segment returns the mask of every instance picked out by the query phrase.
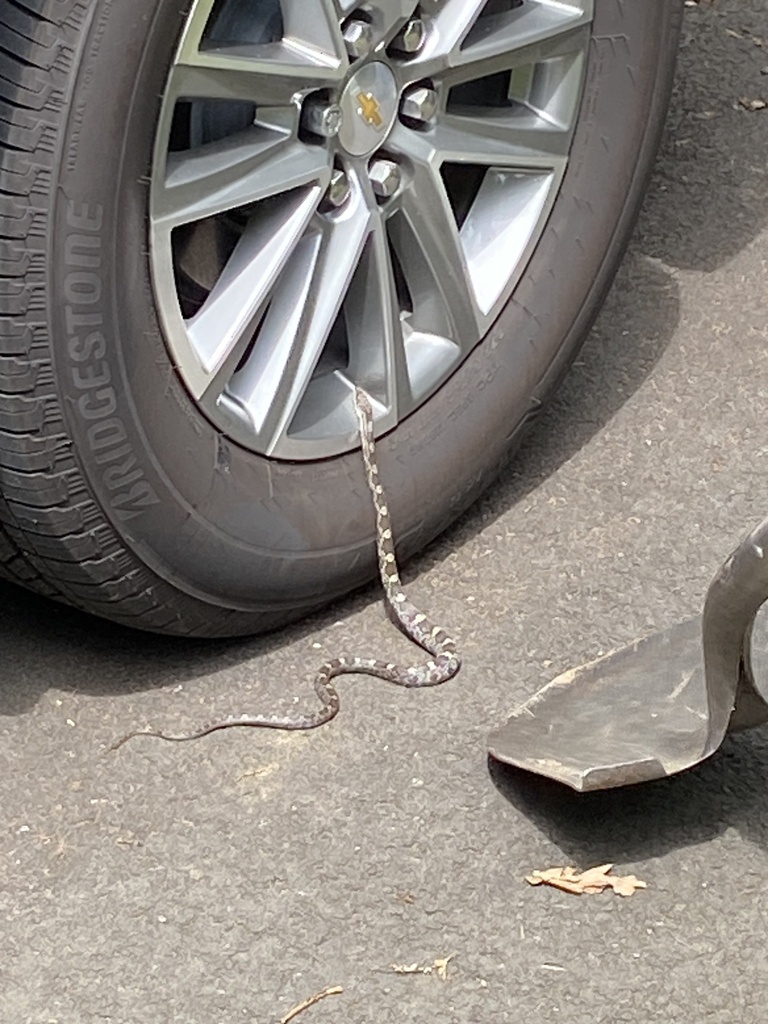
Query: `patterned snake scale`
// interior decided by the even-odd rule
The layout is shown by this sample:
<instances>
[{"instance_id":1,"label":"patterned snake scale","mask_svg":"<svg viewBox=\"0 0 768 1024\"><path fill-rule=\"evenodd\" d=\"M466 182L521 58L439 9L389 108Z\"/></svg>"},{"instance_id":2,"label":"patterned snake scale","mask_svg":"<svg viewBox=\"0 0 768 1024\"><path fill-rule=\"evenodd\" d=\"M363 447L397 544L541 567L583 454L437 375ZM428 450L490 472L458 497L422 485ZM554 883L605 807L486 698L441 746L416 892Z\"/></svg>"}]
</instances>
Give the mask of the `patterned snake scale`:
<instances>
[{"instance_id":1,"label":"patterned snake scale","mask_svg":"<svg viewBox=\"0 0 768 1024\"><path fill-rule=\"evenodd\" d=\"M318 710L297 716L281 715L260 716L247 714L230 716L214 721L188 733L174 734L151 729L131 732L110 747L113 751L135 736L146 735L176 742L198 739L215 731L236 727L270 728L284 730L311 730L331 721L340 711L340 697L331 680L341 675L359 673L374 676L403 687L416 688L439 685L457 675L461 664L454 641L442 628L435 626L408 599L402 589L395 553L392 528L384 488L380 481L375 452L373 412L368 397L361 389L355 388L355 404L367 481L373 500L376 517L376 539L380 575L384 590L385 605L397 625L408 638L432 656L420 665L404 667L374 659L342 656L322 664L314 679L314 687L322 706Z\"/></svg>"}]
</instances>

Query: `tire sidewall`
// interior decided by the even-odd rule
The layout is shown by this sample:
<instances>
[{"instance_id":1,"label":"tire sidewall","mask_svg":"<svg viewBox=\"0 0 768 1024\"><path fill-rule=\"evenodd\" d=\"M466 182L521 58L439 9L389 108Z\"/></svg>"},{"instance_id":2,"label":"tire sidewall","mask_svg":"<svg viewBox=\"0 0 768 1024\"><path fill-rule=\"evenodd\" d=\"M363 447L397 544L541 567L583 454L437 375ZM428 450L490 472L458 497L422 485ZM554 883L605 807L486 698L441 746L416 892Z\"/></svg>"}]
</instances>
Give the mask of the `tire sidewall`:
<instances>
[{"instance_id":1,"label":"tire sidewall","mask_svg":"<svg viewBox=\"0 0 768 1024\"><path fill-rule=\"evenodd\" d=\"M63 139L51 230L50 305L56 377L67 424L85 479L112 526L137 557L163 579L204 602L250 612L315 604L342 593L375 573L372 515L359 452L317 463L287 464L259 457L230 442L195 408L170 361L155 309L149 252L148 203L153 145L165 80L186 17L172 0L94 1L90 26L84 37ZM654 147L648 143L648 127L657 98L660 54L667 55L663 70L668 78L674 6L665 0L626 5L619 0L596 0L596 17L581 113L570 163L544 233L513 296L488 336L435 396L379 443L379 459L401 550L414 551L464 509L494 473L522 425L574 355L621 253L645 175Z\"/></svg>"}]
</instances>

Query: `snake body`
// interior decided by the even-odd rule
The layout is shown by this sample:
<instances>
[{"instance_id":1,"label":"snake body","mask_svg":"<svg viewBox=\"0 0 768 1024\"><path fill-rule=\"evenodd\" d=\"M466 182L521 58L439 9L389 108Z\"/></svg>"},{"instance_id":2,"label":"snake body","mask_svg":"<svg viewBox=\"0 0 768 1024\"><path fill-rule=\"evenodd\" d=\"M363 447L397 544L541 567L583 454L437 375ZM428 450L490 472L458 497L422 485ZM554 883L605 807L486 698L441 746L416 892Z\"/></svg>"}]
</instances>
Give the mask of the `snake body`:
<instances>
[{"instance_id":1,"label":"snake body","mask_svg":"<svg viewBox=\"0 0 768 1024\"><path fill-rule=\"evenodd\" d=\"M317 710L299 715L233 715L218 719L189 732L176 734L150 729L131 732L112 745L113 751L135 736L146 735L174 742L180 742L198 739L216 731L236 727L268 728L284 730L312 730L334 719L340 710L340 697L332 681L341 675L358 673L373 676L406 688L418 688L439 685L457 675L461 664L454 640L441 628L432 624L428 617L411 603L403 591L396 559L392 527L385 491L380 480L375 451L373 411L368 396L359 388L355 388L354 400L366 477L376 516L376 540L379 572L384 591L385 606L397 625L407 637L431 656L429 660L413 666L403 667L390 662L353 656L341 656L323 663L314 677L314 687L321 705Z\"/></svg>"}]
</instances>

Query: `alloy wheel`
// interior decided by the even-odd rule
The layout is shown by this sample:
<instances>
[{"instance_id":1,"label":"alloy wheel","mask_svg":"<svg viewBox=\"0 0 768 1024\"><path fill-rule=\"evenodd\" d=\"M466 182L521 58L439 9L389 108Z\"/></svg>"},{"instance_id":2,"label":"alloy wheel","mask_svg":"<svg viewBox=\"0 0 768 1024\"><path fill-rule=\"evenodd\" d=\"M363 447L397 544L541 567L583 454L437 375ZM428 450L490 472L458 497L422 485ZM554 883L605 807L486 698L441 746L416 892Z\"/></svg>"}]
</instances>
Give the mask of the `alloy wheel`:
<instances>
[{"instance_id":1,"label":"alloy wheel","mask_svg":"<svg viewBox=\"0 0 768 1024\"><path fill-rule=\"evenodd\" d=\"M156 140L150 199L151 259L155 294L172 360L199 409L230 438L261 455L294 460L324 458L349 450L357 442L352 390L362 385L374 404L378 434L391 429L433 395L486 334L510 296L542 231L566 169L583 84L592 16L592 0L195 0L167 80Z\"/></svg>"}]
</instances>

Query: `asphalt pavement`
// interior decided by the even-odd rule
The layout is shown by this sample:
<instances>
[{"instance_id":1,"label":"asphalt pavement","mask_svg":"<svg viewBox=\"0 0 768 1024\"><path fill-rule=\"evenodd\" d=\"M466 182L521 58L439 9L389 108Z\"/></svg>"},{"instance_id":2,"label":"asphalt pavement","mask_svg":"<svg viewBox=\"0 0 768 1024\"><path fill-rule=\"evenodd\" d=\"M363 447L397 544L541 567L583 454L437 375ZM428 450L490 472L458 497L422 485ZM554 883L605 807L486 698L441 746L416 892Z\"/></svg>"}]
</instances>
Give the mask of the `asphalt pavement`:
<instances>
[{"instance_id":1,"label":"asphalt pavement","mask_svg":"<svg viewBox=\"0 0 768 1024\"><path fill-rule=\"evenodd\" d=\"M288 631L262 639L204 644L161 640L109 626L9 587L0 587L0 922L0 1020L5 1024L268 1024L329 985L343 988L295 1018L301 1024L413 1022L567 1024L764 1024L768 1002L766 927L768 899L768 729L741 734L702 767L667 781L586 797L488 765L485 735L549 678L602 652L698 612L711 575L746 530L768 514L768 110L748 101L768 98L768 0L705 0L687 9L677 86L663 148L638 230L612 293L572 373L503 476L463 520L404 571L413 599L456 636L465 662L459 679L437 689L408 693L367 678L341 680L343 711L332 725L305 735L230 729L188 745L138 739L109 754L107 746L130 727L151 722L178 728L225 713L312 702L310 674L322 660L344 650L397 659L412 653L384 617L375 586ZM648 883L635 896L576 896L526 885L525 874L556 865L592 866L606 861ZM427 967L450 957L446 973L397 973L391 965Z\"/></svg>"}]
</instances>

